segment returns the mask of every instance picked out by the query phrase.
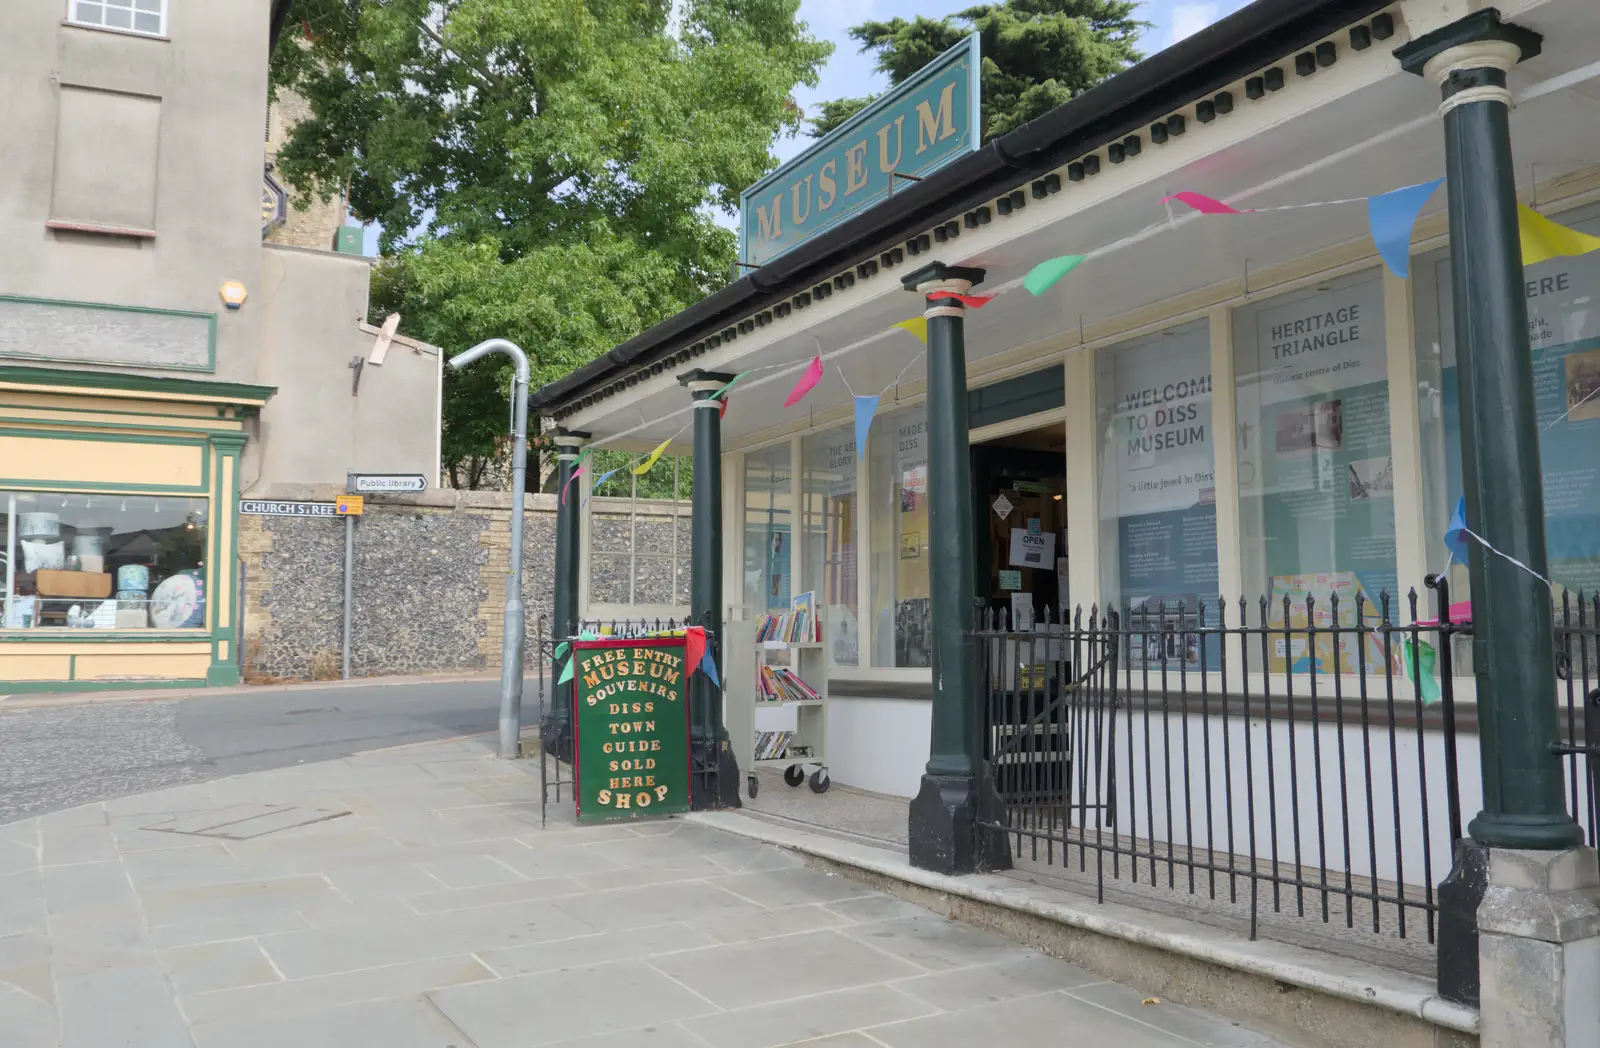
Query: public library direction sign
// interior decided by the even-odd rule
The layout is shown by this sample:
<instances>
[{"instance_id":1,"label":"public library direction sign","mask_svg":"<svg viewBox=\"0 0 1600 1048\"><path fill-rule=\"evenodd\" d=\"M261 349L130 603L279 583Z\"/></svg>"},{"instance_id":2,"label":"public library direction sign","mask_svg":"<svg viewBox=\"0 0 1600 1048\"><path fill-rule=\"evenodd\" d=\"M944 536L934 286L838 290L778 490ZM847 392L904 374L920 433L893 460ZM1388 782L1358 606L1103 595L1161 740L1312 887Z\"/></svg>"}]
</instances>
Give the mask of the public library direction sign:
<instances>
[{"instance_id":1,"label":"public library direction sign","mask_svg":"<svg viewBox=\"0 0 1600 1048\"><path fill-rule=\"evenodd\" d=\"M763 266L818 234L911 186L895 174L920 179L978 148L981 136L979 35L974 33L902 84L883 95L810 148L740 194L740 260L750 266Z\"/></svg>"}]
</instances>

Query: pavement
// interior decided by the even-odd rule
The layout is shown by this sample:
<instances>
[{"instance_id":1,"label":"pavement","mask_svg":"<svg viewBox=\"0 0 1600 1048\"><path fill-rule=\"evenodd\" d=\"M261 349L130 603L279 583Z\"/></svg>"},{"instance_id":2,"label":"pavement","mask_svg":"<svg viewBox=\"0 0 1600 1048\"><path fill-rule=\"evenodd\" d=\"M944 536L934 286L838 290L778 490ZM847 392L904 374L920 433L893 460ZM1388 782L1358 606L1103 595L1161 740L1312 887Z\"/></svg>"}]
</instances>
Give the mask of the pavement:
<instances>
[{"instance_id":1,"label":"pavement","mask_svg":"<svg viewBox=\"0 0 1600 1048\"><path fill-rule=\"evenodd\" d=\"M322 1048L372 1045L387 1048L760 1048L804 1044L814 1048L1002 1048L1074 1040L1129 1048L1274 1045L1264 1034L1172 1004L808 866L790 851L680 819L577 827L564 807L541 829L537 762L494 760L489 737L421 744L188 784L58 811L0 826L0 1043L7 1048Z\"/></svg>"},{"instance_id":2,"label":"pavement","mask_svg":"<svg viewBox=\"0 0 1600 1048\"><path fill-rule=\"evenodd\" d=\"M498 718L499 682L481 678L415 679L379 685L373 681L215 689L177 698L171 692L97 693L87 696L33 696L0 700L0 823L98 800L239 773L337 758L381 747L448 738L493 730ZM532 718L537 680L527 680L525 718Z\"/></svg>"}]
</instances>

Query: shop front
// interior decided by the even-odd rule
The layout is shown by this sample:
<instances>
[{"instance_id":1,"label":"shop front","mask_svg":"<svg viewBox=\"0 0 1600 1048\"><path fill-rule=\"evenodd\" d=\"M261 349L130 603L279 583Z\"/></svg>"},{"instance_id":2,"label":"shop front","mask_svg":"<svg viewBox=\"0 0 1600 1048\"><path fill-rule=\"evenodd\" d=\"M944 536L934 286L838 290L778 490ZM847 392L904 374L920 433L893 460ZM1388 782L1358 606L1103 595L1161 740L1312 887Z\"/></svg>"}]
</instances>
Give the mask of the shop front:
<instances>
[{"instance_id":1,"label":"shop front","mask_svg":"<svg viewBox=\"0 0 1600 1048\"><path fill-rule=\"evenodd\" d=\"M1014 171L985 183L977 158L884 198L875 226L858 221L825 233L711 300L541 393L542 408L594 445L644 452L683 429L691 408L673 376L697 367L734 377L722 426L723 613L734 622L783 610L805 593L826 609L830 702L826 748L835 781L902 797L918 796L939 757L936 594L969 572L979 615L1019 633L1106 614L1151 625L1123 654L1120 695L1154 703L1183 680L1183 713L1203 723L1203 695L1258 704L1278 716L1275 695L1329 697L1305 725L1282 725L1285 746L1341 756L1302 773L1306 795L1345 766L1345 719L1364 716L1358 696L1405 695L1406 751L1388 788L1408 798L1444 796L1446 770L1435 685L1448 673L1465 724L1477 717L1472 643L1460 635L1425 662L1382 628L1472 612L1468 567L1444 540L1466 485L1446 186L1424 199L1397 255L1374 240L1367 201L1447 174L1436 92L1399 68L1392 49L1428 27L1407 25L1403 4L1312 25L1312 4L1299 7L1309 22L1231 51L1189 40L1119 78L1142 77L1139 107L1107 87L1089 92L1044 119L1055 138L1001 143ZM1531 259L1525 270L1549 567L1547 594L1577 610L1600 586L1600 391L1599 253ZM1500 10L1543 33L1543 51L1513 70L1517 196L1563 229L1600 237L1600 165L1571 151L1573 128L1592 125L1599 71L1582 45L1581 5L1549 1ZM935 409L928 330L943 309L959 312L972 548L954 558L941 551L929 448L956 420ZM933 263L978 276L960 308L901 280ZM1482 806L1478 736L1463 732L1454 762L1466 815ZM1066 277L1036 293L1028 284L1042 261L1074 257ZM1200 797L1211 781L1198 765L1170 771L1174 789ZM1235 653L1200 629L1253 629L1247 661ZM815 356L823 377L795 406L784 404ZM1452 828L1440 817L1419 834L1447 857ZM1197 209L1170 197L1183 191L1233 206ZM1443 576L1451 609L1424 582Z\"/></svg>"},{"instance_id":2,"label":"shop front","mask_svg":"<svg viewBox=\"0 0 1600 1048\"><path fill-rule=\"evenodd\" d=\"M247 424L274 393L268 386L0 365L0 525L4 538L4 602L0 625L0 694L233 684L239 681L237 512Z\"/></svg>"}]
</instances>

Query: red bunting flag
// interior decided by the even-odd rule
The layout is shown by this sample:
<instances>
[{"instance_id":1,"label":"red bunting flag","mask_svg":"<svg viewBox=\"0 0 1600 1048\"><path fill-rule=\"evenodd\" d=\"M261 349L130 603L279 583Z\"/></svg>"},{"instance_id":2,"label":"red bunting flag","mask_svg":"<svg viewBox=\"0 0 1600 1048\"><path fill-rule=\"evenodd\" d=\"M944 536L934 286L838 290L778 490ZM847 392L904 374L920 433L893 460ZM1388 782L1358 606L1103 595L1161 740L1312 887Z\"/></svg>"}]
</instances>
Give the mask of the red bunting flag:
<instances>
[{"instance_id":1,"label":"red bunting flag","mask_svg":"<svg viewBox=\"0 0 1600 1048\"><path fill-rule=\"evenodd\" d=\"M962 294L945 290L928 292L927 299L952 299L960 302L964 305L974 309L980 309L993 300L994 296L978 296Z\"/></svg>"},{"instance_id":2,"label":"red bunting flag","mask_svg":"<svg viewBox=\"0 0 1600 1048\"><path fill-rule=\"evenodd\" d=\"M685 652L686 668L685 677L690 676L699 669L707 644L706 634L703 627L693 626L686 628L686 648Z\"/></svg>"}]
</instances>

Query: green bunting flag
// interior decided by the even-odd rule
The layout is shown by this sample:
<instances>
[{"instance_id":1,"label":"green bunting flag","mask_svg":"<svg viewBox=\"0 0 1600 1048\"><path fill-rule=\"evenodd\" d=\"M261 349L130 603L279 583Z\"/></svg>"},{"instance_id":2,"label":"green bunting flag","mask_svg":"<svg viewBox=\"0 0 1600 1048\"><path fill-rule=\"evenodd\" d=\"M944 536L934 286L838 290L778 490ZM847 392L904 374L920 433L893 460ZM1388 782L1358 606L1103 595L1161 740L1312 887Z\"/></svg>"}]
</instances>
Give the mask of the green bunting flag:
<instances>
[{"instance_id":1,"label":"green bunting flag","mask_svg":"<svg viewBox=\"0 0 1600 1048\"><path fill-rule=\"evenodd\" d=\"M1035 296L1042 295L1086 259L1085 255L1064 255L1045 260L1034 267L1026 274L1023 281L1024 287Z\"/></svg>"},{"instance_id":2,"label":"green bunting flag","mask_svg":"<svg viewBox=\"0 0 1600 1048\"><path fill-rule=\"evenodd\" d=\"M572 680L574 672L575 656L567 661L561 675L556 682L558 684Z\"/></svg>"}]
</instances>

